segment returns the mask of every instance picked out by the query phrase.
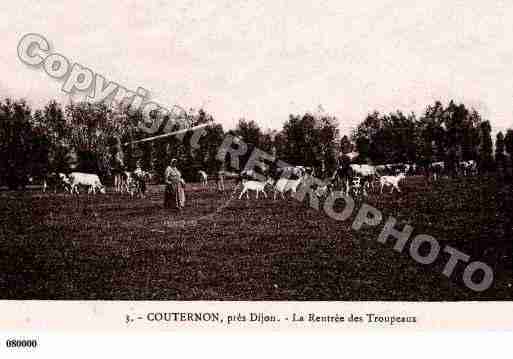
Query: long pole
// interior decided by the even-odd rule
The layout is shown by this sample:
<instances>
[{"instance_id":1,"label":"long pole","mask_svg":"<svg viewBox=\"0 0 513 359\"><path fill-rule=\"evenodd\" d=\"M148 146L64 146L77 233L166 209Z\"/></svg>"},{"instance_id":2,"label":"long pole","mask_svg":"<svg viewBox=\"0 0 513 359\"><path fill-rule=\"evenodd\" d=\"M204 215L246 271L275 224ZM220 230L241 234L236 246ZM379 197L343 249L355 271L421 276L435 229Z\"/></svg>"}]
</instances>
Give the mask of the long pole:
<instances>
[{"instance_id":1,"label":"long pole","mask_svg":"<svg viewBox=\"0 0 513 359\"><path fill-rule=\"evenodd\" d=\"M172 136L178 135L190 131L194 131L207 126L210 124L206 123L208 124L203 124L189 128L183 129L176 131L159 135L139 140L124 143L123 146L129 145L130 144L134 144L138 143L147 142Z\"/></svg>"}]
</instances>

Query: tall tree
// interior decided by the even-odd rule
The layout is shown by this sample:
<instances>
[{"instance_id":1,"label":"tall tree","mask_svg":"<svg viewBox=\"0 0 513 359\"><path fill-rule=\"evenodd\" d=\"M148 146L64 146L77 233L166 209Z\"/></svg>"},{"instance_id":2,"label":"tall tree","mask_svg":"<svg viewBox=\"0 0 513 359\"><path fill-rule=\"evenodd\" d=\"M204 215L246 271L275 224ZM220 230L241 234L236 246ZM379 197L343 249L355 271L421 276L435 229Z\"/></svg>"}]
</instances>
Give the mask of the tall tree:
<instances>
[{"instance_id":1,"label":"tall tree","mask_svg":"<svg viewBox=\"0 0 513 359\"><path fill-rule=\"evenodd\" d=\"M505 152L504 136L502 132L498 132L496 136L495 151L495 161L497 173L497 175L501 178L503 177L505 173L506 161L505 155L504 150Z\"/></svg>"},{"instance_id":2,"label":"tall tree","mask_svg":"<svg viewBox=\"0 0 513 359\"><path fill-rule=\"evenodd\" d=\"M251 144L255 146L255 147L259 147L260 143L260 140L262 136L262 132L259 126L255 121L251 120L240 119L234 131L237 136L241 137L243 141L247 144Z\"/></svg>"},{"instance_id":3,"label":"tall tree","mask_svg":"<svg viewBox=\"0 0 513 359\"><path fill-rule=\"evenodd\" d=\"M7 99L0 103L0 169L5 181L10 189L16 189L25 185L34 163L31 156L32 144L31 110L28 104L23 100L14 101Z\"/></svg>"},{"instance_id":4,"label":"tall tree","mask_svg":"<svg viewBox=\"0 0 513 359\"><path fill-rule=\"evenodd\" d=\"M318 145L316 162L317 176L323 178L334 171L337 165L337 150L339 139L338 120L333 116L323 114L317 119L318 123Z\"/></svg>"},{"instance_id":5,"label":"tall tree","mask_svg":"<svg viewBox=\"0 0 513 359\"><path fill-rule=\"evenodd\" d=\"M53 100L46 104L43 110L43 119L44 125L48 130L54 144L60 139L65 139L69 137L69 133L70 129L64 117L64 112L60 104L57 101Z\"/></svg>"},{"instance_id":6,"label":"tall tree","mask_svg":"<svg viewBox=\"0 0 513 359\"><path fill-rule=\"evenodd\" d=\"M502 132L499 132L496 137L496 144L495 157L497 161L502 161L504 157L505 153L505 142L504 136Z\"/></svg>"},{"instance_id":7,"label":"tall tree","mask_svg":"<svg viewBox=\"0 0 513 359\"><path fill-rule=\"evenodd\" d=\"M293 165L302 165L314 167L319 176L324 172L329 171L336 166L337 157L336 154L339 140L338 135L338 123L336 118L323 113L314 115L307 113L301 116L290 115L288 120L284 125L281 134L275 138L275 145L280 158Z\"/></svg>"},{"instance_id":8,"label":"tall tree","mask_svg":"<svg viewBox=\"0 0 513 359\"><path fill-rule=\"evenodd\" d=\"M493 145L491 135L491 126L489 121L485 121L480 124L481 136L481 144L479 154L479 167L481 172L488 172L492 170L494 165L493 160Z\"/></svg>"},{"instance_id":9,"label":"tall tree","mask_svg":"<svg viewBox=\"0 0 513 359\"><path fill-rule=\"evenodd\" d=\"M506 152L511 156L513 156L513 131L512 129L508 129L506 133L504 141Z\"/></svg>"},{"instance_id":10,"label":"tall tree","mask_svg":"<svg viewBox=\"0 0 513 359\"><path fill-rule=\"evenodd\" d=\"M377 112L370 113L363 122L357 128L353 135L353 139L357 144L357 148L360 153L360 161L365 162L370 161L376 164L406 162L414 162L416 158L417 143L415 142L417 126L417 122L414 114L406 115L399 111L386 115L382 115Z\"/></svg>"},{"instance_id":11,"label":"tall tree","mask_svg":"<svg viewBox=\"0 0 513 359\"><path fill-rule=\"evenodd\" d=\"M47 128L45 127L44 118L42 111L38 109L34 113L32 120L32 147L31 151L32 153L31 158L33 163L32 170L32 175L40 178L43 177L51 171L50 164L51 138Z\"/></svg>"},{"instance_id":12,"label":"tall tree","mask_svg":"<svg viewBox=\"0 0 513 359\"><path fill-rule=\"evenodd\" d=\"M504 138L504 145L505 149L509 156L504 156L505 162L504 166L505 170L506 178L511 181L513 178L513 130L509 129L508 129Z\"/></svg>"}]
</instances>

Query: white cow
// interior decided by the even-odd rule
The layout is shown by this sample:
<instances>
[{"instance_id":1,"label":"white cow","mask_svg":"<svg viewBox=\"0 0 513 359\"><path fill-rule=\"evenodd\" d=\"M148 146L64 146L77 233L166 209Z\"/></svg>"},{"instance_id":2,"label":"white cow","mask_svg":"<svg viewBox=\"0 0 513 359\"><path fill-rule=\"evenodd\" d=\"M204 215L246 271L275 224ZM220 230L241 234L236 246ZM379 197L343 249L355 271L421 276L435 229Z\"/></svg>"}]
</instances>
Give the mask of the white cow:
<instances>
[{"instance_id":1,"label":"white cow","mask_svg":"<svg viewBox=\"0 0 513 359\"><path fill-rule=\"evenodd\" d=\"M72 172L68 177L70 181L71 185L71 193L79 193L78 186L84 186L89 187L88 193L96 193L96 189L100 191L100 193L105 193L105 188L102 184L98 176L99 175L77 172Z\"/></svg>"},{"instance_id":2,"label":"white cow","mask_svg":"<svg viewBox=\"0 0 513 359\"><path fill-rule=\"evenodd\" d=\"M301 178L297 179L293 179L281 178L276 181L276 182L274 186L274 200L276 200L277 193L280 193L282 199L286 199L285 198L284 194L290 191L293 194L297 192L297 188L298 188L302 180Z\"/></svg>"},{"instance_id":3,"label":"white cow","mask_svg":"<svg viewBox=\"0 0 513 359\"><path fill-rule=\"evenodd\" d=\"M383 191L384 186L388 185L392 186L391 189L391 194L396 188L398 192L402 192L401 191L399 187L399 182L403 179L405 178L405 173L400 173L399 175L395 176L384 176L380 177L381 194Z\"/></svg>"},{"instance_id":4,"label":"white cow","mask_svg":"<svg viewBox=\"0 0 513 359\"><path fill-rule=\"evenodd\" d=\"M202 170L199 170L198 173L199 174L201 183L203 187L207 187L208 183L208 176L206 172Z\"/></svg>"},{"instance_id":5,"label":"white cow","mask_svg":"<svg viewBox=\"0 0 513 359\"><path fill-rule=\"evenodd\" d=\"M270 179L264 182L252 180L243 180L242 183L242 191L239 196L240 200L245 193L246 193L247 199L249 199L249 192L247 191L255 191L256 193L256 199L258 199L258 195L261 191L266 199L267 197L265 190L265 186L273 182Z\"/></svg>"}]
</instances>

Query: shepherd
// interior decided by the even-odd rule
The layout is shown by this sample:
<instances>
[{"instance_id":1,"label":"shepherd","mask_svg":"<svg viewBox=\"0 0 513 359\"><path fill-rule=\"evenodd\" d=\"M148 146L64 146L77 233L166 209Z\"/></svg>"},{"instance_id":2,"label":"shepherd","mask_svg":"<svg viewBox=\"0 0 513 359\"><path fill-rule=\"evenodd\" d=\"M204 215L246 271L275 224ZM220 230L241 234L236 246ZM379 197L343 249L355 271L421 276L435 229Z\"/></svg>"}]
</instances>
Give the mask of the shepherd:
<instances>
[{"instance_id":1,"label":"shepherd","mask_svg":"<svg viewBox=\"0 0 513 359\"><path fill-rule=\"evenodd\" d=\"M164 207L176 209L180 211L184 208L185 204L185 195L184 190L185 182L182 178L180 171L176 168L177 161L176 159L172 159L169 166L165 169L165 176L164 176L166 187L164 198Z\"/></svg>"}]
</instances>

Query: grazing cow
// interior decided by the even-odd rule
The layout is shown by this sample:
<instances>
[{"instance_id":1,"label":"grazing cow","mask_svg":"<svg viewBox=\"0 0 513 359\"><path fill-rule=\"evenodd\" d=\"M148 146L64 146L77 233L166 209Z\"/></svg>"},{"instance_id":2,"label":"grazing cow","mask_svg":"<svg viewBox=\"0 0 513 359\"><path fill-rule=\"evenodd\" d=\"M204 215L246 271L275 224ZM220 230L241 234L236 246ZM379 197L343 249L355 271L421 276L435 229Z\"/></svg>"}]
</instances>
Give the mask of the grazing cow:
<instances>
[{"instance_id":1,"label":"grazing cow","mask_svg":"<svg viewBox=\"0 0 513 359\"><path fill-rule=\"evenodd\" d=\"M77 172L73 172L68 176L71 184L71 193L75 193L79 194L78 186L84 186L89 188L88 193L96 193L96 190L99 190L103 195L105 192L105 188L102 184L98 176L99 175Z\"/></svg>"},{"instance_id":2,"label":"grazing cow","mask_svg":"<svg viewBox=\"0 0 513 359\"><path fill-rule=\"evenodd\" d=\"M281 196L284 200L286 192L296 193L298 188L304 180L308 178L314 174L314 170L312 167L298 166L288 166L284 167L279 167L275 169L273 174L274 186L274 198L275 200L277 195L279 192Z\"/></svg>"},{"instance_id":3,"label":"grazing cow","mask_svg":"<svg viewBox=\"0 0 513 359\"><path fill-rule=\"evenodd\" d=\"M199 170L198 172L200 179L200 181L203 187L207 187L208 183L208 176L206 172L202 170Z\"/></svg>"},{"instance_id":4,"label":"grazing cow","mask_svg":"<svg viewBox=\"0 0 513 359\"><path fill-rule=\"evenodd\" d=\"M280 178L276 182L274 186L274 200L276 200L277 193L281 193L280 194L283 200L285 198L284 194L290 191L293 194L297 192L297 188L298 188L302 180L301 178L297 179Z\"/></svg>"},{"instance_id":5,"label":"grazing cow","mask_svg":"<svg viewBox=\"0 0 513 359\"><path fill-rule=\"evenodd\" d=\"M264 182L252 180L243 180L242 183L242 191L239 196L240 200L245 193L246 193L247 199L249 199L249 192L247 191L255 191L256 193L256 199L258 199L258 195L261 191L265 198L267 198L267 193L266 195L265 189L266 185L272 183L272 179L269 179Z\"/></svg>"},{"instance_id":6,"label":"grazing cow","mask_svg":"<svg viewBox=\"0 0 513 359\"><path fill-rule=\"evenodd\" d=\"M387 185L392 186L391 189L391 194L396 188L398 192L402 192L401 191L399 187L399 182L403 179L405 178L405 173L400 173L399 175L395 176L384 176L380 177L381 194L382 192L383 194L383 187Z\"/></svg>"}]
</instances>

